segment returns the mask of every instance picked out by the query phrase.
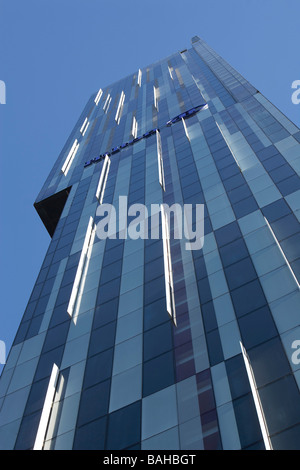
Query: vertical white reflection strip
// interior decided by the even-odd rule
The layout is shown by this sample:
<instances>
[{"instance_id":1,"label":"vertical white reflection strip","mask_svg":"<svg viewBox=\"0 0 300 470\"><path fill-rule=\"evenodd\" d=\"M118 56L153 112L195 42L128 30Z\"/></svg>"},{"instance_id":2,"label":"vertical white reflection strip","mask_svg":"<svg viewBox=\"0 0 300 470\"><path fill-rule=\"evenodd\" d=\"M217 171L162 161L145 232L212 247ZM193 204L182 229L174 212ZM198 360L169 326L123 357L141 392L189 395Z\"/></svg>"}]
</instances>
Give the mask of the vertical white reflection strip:
<instances>
[{"instance_id":1,"label":"vertical white reflection strip","mask_svg":"<svg viewBox=\"0 0 300 470\"><path fill-rule=\"evenodd\" d=\"M154 97L154 105L157 110L158 110L158 92L156 87L154 85L153 89Z\"/></svg>"},{"instance_id":2,"label":"vertical white reflection strip","mask_svg":"<svg viewBox=\"0 0 300 470\"><path fill-rule=\"evenodd\" d=\"M169 72L170 76L170 77L173 81L173 73L172 75L173 66L172 69L169 65L168 67Z\"/></svg>"},{"instance_id":3,"label":"vertical white reflection strip","mask_svg":"<svg viewBox=\"0 0 300 470\"><path fill-rule=\"evenodd\" d=\"M132 127L132 128L131 132L133 137L135 138L137 137L137 133L138 127L137 121L135 116L133 116Z\"/></svg>"},{"instance_id":4,"label":"vertical white reflection strip","mask_svg":"<svg viewBox=\"0 0 300 470\"><path fill-rule=\"evenodd\" d=\"M284 251L283 251L277 238L266 217L264 217L266 223L277 245L288 267L297 285L298 289L300 289L300 285L296 276L288 260L285 255Z\"/></svg>"},{"instance_id":5,"label":"vertical white reflection strip","mask_svg":"<svg viewBox=\"0 0 300 470\"><path fill-rule=\"evenodd\" d=\"M189 141L190 139L187 128L186 123L184 118L182 118L182 121L186 136Z\"/></svg>"},{"instance_id":6,"label":"vertical white reflection strip","mask_svg":"<svg viewBox=\"0 0 300 470\"><path fill-rule=\"evenodd\" d=\"M241 342L240 343L243 357L251 389L260 426L266 450L273 450L264 414L257 387L252 367L246 350Z\"/></svg>"},{"instance_id":7,"label":"vertical white reflection strip","mask_svg":"<svg viewBox=\"0 0 300 470\"><path fill-rule=\"evenodd\" d=\"M81 276L80 281L78 288L77 295L74 307L73 315L72 317L74 324L76 324L80 307L82 295L83 295L85 285L85 281L87 276L91 254L95 237L96 231L96 225L93 224L91 231L90 239L87 247Z\"/></svg>"},{"instance_id":8,"label":"vertical white reflection strip","mask_svg":"<svg viewBox=\"0 0 300 470\"><path fill-rule=\"evenodd\" d=\"M138 74L138 78L137 82L138 86L141 86L142 74L141 68L140 70L139 68Z\"/></svg>"},{"instance_id":9,"label":"vertical white reflection strip","mask_svg":"<svg viewBox=\"0 0 300 470\"><path fill-rule=\"evenodd\" d=\"M119 102L115 118L115 121L119 124L122 112L124 102L125 98L125 95L123 91L122 91Z\"/></svg>"},{"instance_id":10,"label":"vertical white reflection strip","mask_svg":"<svg viewBox=\"0 0 300 470\"><path fill-rule=\"evenodd\" d=\"M87 122L85 127L82 133L82 136L84 136L88 128L90 123L88 122Z\"/></svg>"},{"instance_id":11,"label":"vertical white reflection strip","mask_svg":"<svg viewBox=\"0 0 300 470\"><path fill-rule=\"evenodd\" d=\"M79 145L79 144L76 138L69 152L63 165L61 169L62 172L66 175L68 171L77 152Z\"/></svg>"},{"instance_id":12,"label":"vertical white reflection strip","mask_svg":"<svg viewBox=\"0 0 300 470\"><path fill-rule=\"evenodd\" d=\"M170 246L170 242L168 222L163 205L161 205L162 231L163 247L164 265L165 279L166 301L167 311L172 319L175 326L177 326L176 319L175 302L174 295L173 280L172 267Z\"/></svg>"},{"instance_id":13,"label":"vertical white reflection strip","mask_svg":"<svg viewBox=\"0 0 300 470\"><path fill-rule=\"evenodd\" d=\"M159 182L163 190L165 191L165 187L164 170L163 165L162 148L160 132L157 130L156 129L157 144L157 148L158 164L159 178Z\"/></svg>"},{"instance_id":14,"label":"vertical white reflection strip","mask_svg":"<svg viewBox=\"0 0 300 470\"><path fill-rule=\"evenodd\" d=\"M86 117L80 129L80 132L83 133L83 132L88 120L88 118Z\"/></svg>"},{"instance_id":15,"label":"vertical white reflection strip","mask_svg":"<svg viewBox=\"0 0 300 470\"><path fill-rule=\"evenodd\" d=\"M99 180L98 186L96 192L96 197L98 200L101 205L102 203L106 184L109 170L111 162L109 157L110 156L106 155L104 160L102 169Z\"/></svg>"},{"instance_id":16,"label":"vertical white reflection strip","mask_svg":"<svg viewBox=\"0 0 300 470\"><path fill-rule=\"evenodd\" d=\"M100 88L96 96L94 102L96 103L96 107L97 106L100 100L103 93L102 89Z\"/></svg>"},{"instance_id":17,"label":"vertical white reflection strip","mask_svg":"<svg viewBox=\"0 0 300 470\"><path fill-rule=\"evenodd\" d=\"M47 391L43 407L38 429L34 445L33 450L42 450L44 443L46 433L53 403L54 396L56 388L56 385L59 373L59 369L56 364L53 364L52 372L51 373Z\"/></svg>"},{"instance_id":18,"label":"vertical white reflection strip","mask_svg":"<svg viewBox=\"0 0 300 470\"><path fill-rule=\"evenodd\" d=\"M88 226L82 249L76 274L67 310L68 314L72 316L78 292L85 263L87 253L91 238L93 225L93 219L94 218L90 217Z\"/></svg>"},{"instance_id":19,"label":"vertical white reflection strip","mask_svg":"<svg viewBox=\"0 0 300 470\"><path fill-rule=\"evenodd\" d=\"M106 113L109 107L111 98L110 95L111 94L108 94L105 102L103 107L103 111L104 109Z\"/></svg>"}]
</instances>

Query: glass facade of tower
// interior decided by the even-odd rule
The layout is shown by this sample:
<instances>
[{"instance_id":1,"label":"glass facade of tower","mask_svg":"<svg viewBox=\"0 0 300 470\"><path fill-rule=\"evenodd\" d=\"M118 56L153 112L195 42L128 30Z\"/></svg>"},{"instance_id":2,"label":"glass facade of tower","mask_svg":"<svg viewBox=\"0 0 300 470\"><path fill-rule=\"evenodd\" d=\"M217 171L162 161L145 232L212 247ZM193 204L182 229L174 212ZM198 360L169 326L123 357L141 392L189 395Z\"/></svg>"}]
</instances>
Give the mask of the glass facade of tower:
<instances>
[{"instance_id":1,"label":"glass facade of tower","mask_svg":"<svg viewBox=\"0 0 300 470\"><path fill-rule=\"evenodd\" d=\"M37 199L35 206L52 238L0 380L0 449L142 449L146 450L249 449L300 449L300 361L293 348L300 339L300 177L300 131L257 90L200 39L194 36L190 48L143 69L92 95L75 126ZM186 240L173 238L174 229L170 223L169 251L162 238L135 239L112 232L110 238L100 240L98 235L99 207L110 203L118 210L121 196L126 196L128 205L204 204L204 249L186 250ZM158 228L163 231L164 220L159 217Z\"/></svg>"}]
</instances>

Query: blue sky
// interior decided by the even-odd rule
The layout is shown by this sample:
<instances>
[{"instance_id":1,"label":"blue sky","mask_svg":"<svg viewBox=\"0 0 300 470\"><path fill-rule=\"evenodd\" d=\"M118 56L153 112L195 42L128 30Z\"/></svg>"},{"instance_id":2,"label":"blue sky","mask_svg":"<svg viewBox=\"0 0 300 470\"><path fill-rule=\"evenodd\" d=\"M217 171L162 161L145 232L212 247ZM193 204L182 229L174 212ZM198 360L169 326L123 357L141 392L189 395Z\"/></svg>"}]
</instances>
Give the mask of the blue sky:
<instances>
[{"instance_id":1,"label":"blue sky","mask_svg":"<svg viewBox=\"0 0 300 470\"><path fill-rule=\"evenodd\" d=\"M300 34L299 22L300 12L300 0L154 0L150 2L134 0L0 0L0 79L6 83L6 105L0 105L0 281L1 288L0 321L0 339L10 348L50 241L51 240L32 206L42 185L91 93L145 66L190 46L190 38L199 35L295 123L300 127L300 105L293 105L291 99L293 80L300 80L299 54Z\"/></svg>"}]
</instances>

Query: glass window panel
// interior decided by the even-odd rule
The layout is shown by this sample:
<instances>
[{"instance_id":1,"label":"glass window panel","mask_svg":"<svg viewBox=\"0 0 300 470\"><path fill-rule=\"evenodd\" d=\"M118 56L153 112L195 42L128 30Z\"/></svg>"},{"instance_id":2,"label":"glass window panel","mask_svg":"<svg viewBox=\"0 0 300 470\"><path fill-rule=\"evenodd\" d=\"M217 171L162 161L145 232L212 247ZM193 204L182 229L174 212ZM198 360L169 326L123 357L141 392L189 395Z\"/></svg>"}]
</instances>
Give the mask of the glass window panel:
<instances>
[{"instance_id":1,"label":"glass window panel","mask_svg":"<svg viewBox=\"0 0 300 470\"><path fill-rule=\"evenodd\" d=\"M174 362L173 357L173 353L174 352L170 351L149 361L143 363L143 395L144 397L152 394L173 384L175 380Z\"/></svg>"},{"instance_id":2,"label":"glass window panel","mask_svg":"<svg viewBox=\"0 0 300 470\"><path fill-rule=\"evenodd\" d=\"M238 397L246 394L250 392L250 387L248 378L243 358L241 354L236 356L229 359L225 362L228 379L232 398L233 400Z\"/></svg>"},{"instance_id":3,"label":"glass window panel","mask_svg":"<svg viewBox=\"0 0 300 470\"><path fill-rule=\"evenodd\" d=\"M44 405L44 402L49 383L49 379L48 377L46 378L41 380L33 383L31 388L30 391L24 414L30 414L42 409Z\"/></svg>"},{"instance_id":4,"label":"glass window panel","mask_svg":"<svg viewBox=\"0 0 300 470\"><path fill-rule=\"evenodd\" d=\"M217 407L231 401L231 395L227 375L224 361L211 368L211 373L214 395Z\"/></svg>"},{"instance_id":5,"label":"glass window panel","mask_svg":"<svg viewBox=\"0 0 300 470\"><path fill-rule=\"evenodd\" d=\"M151 449L160 450L176 450L180 448L178 428L177 426L143 441L142 444L142 450L153 450Z\"/></svg>"},{"instance_id":6,"label":"glass window panel","mask_svg":"<svg viewBox=\"0 0 300 470\"><path fill-rule=\"evenodd\" d=\"M120 293L122 294L142 285L144 281L143 276L144 272L144 268L143 266L139 266L127 274L122 276Z\"/></svg>"},{"instance_id":7,"label":"glass window panel","mask_svg":"<svg viewBox=\"0 0 300 470\"><path fill-rule=\"evenodd\" d=\"M242 260L226 268L225 267L225 272L228 284L231 290L239 287L244 284L248 283L253 280L257 277L257 275L250 258L246 258Z\"/></svg>"},{"instance_id":8,"label":"glass window panel","mask_svg":"<svg viewBox=\"0 0 300 470\"><path fill-rule=\"evenodd\" d=\"M103 450L105 447L106 430L106 426L107 418L103 417L79 428L76 431L73 448L75 450Z\"/></svg>"},{"instance_id":9,"label":"glass window panel","mask_svg":"<svg viewBox=\"0 0 300 470\"><path fill-rule=\"evenodd\" d=\"M216 319L213 303L209 302L201 306L201 308L202 316L206 332L208 332L217 328L218 326Z\"/></svg>"},{"instance_id":10,"label":"glass window panel","mask_svg":"<svg viewBox=\"0 0 300 470\"><path fill-rule=\"evenodd\" d=\"M40 419L40 412L36 412L27 416L23 418L19 431L18 436L15 447L15 450L29 450L33 448L34 443L39 423Z\"/></svg>"},{"instance_id":11,"label":"glass window panel","mask_svg":"<svg viewBox=\"0 0 300 470\"><path fill-rule=\"evenodd\" d=\"M43 352L45 352L60 346L64 344L66 340L68 333L70 324L67 320L67 322L64 322L59 325L48 330L45 341L43 347Z\"/></svg>"},{"instance_id":12,"label":"glass window panel","mask_svg":"<svg viewBox=\"0 0 300 470\"><path fill-rule=\"evenodd\" d=\"M87 389L82 391L81 397L80 404L77 421L77 426L80 426L103 416L108 413L108 407L110 388L110 380L107 380Z\"/></svg>"},{"instance_id":13,"label":"glass window panel","mask_svg":"<svg viewBox=\"0 0 300 470\"><path fill-rule=\"evenodd\" d=\"M229 266L229 265L241 260L249 255L248 252L246 245L242 238L240 238L220 248L220 254L224 267Z\"/></svg>"},{"instance_id":14,"label":"glass window panel","mask_svg":"<svg viewBox=\"0 0 300 470\"><path fill-rule=\"evenodd\" d=\"M272 245L252 255L252 259L256 270L259 276L261 276L280 267L285 265L285 260L277 245Z\"/></svg>"},{"instance_id":15,"label":"glass window panel","mask_svg":"<svg viewBox=\"0 0 300 470\"><path fill-rule=\"evenodd\" d=\"M144 285L144 300L145 304L149 304L165 295L165 281L164 276L160 276L154 280L149 282Z\"/></svg>"},{"instance_id":16,"label":"glass window panel","mask_svg":"<svg viewBox=\"0 0 300 470\"><path fill-rule=\"evenodd\" d=\"M206 335L208 351L210 360L211 367L223 361L224 360L223 356L223 352L222 348L219 334L218 330L215 330L210 332Z\"/></svg>"},{"instance_id":17,"label":"glass window panel","mask_svg":"<svg viewBox=\"0 0 300 470\"><path fill-rule=\"evenodd\" d=\"M85 375L84 380L83 387L89 387L107 379L111 376L112 365L113 357L113 349L104 351L104 352L88 358L86 366Z\"/></svg>"},{"instance_id":18,"label":"glass window panel","mask_svg":"<svg viewBox=\"0 0 300 470\"><path fill-rule=\"evenodd\" d=\"M223 447L224 450L240 450L241 446L234 412L232 403L230 402L217 408L218 414L218 418Z\"/></svg>"},{"instance_id":19,"label":"glass window panel","mask_svg":"<svg viewBox=\"0 0 300 470\"><path fill-rule=\"evenodd\" d=\"M280 241L300 231L300 225L298 221L294 215L290 213L290 215L285 216L276 221L272 223L272 228L278 240L279 241Z\"/></svg>"},{"instance_id":20,"label":"glass window panel","mask_svg":"<svg viewBox=\"0 0 300 470\"><path fill-rule=\"evenodd\" d=\"M118 319L115 343L117 344L121 342L125 341L141 333L143 328L143 314L142 309L140 309L127 315L123 316Z\"/></svg>"},{"instance_id":21,"label":"glass window panel","mask_svg":"<svg viewBox=\"0 0 300 470\"><path fill-rule=\"evenodd\" d=\"M240 440L242 449L243 449L257 442L261 441L262 437L255 407L253 400L252 395L248 394L237 399L233 401L233 404L238 428L239 432Z\"/></svg>"},{"instance_id":22,"label":"glass window panel","mask_svg":"<svg viewBox=\"0 0 300 470\"><path fill-rule=\"evenodd\" d=\"M284 431L272 437L272 441L273 449L276 450L300 450L300 425L296 425L291 428Z\"/></svg>"},{"instance_id":23,"label":"glass window panel","mask_svg":"<svg viewBox=\"0 0 300 470\"><path fill-rule=\"evenodd\" d=\"M248 351L248 353L253 370L257 387L260 387L281 377L290 373L291 371L285 352L280 339L278 337L272 339L257 346Z\"/></svg>"},{"instance_id":24,"label":"glass window panel","mask_svg":"<svg viewBox=\"0 0 300 470\"><path fill-rule=\"evenodd\" d=\"M262 209L264 216L268 219L269 223L271 223L281 218L282 217L287 215L291 212L288 205L287 204L284 199L280 199L280 200L266 206Z\"/></svg>"},{"instance_id":25,"label":"glass window panel","mask_svg":"<svg viewBox=\"0 0 300 470\"><path fill-rule=\"evenodd\" d=\"M148 331L144 333L144 360L146 361L154 357L166 352L171 349L173 345L171 324L169 322L163 324Z\"/></svg>"},{"instance_id":26,"label":"glass window panel","mask_svg":"<svg viewBox=\"0 0 300 470\"><path fill-rule=\"evenodd\" d=\"M19 427L20 423L20 420L16 420L4 426L1 426L0 428L1 450L12 450L14 447L15 442Z\"/></svg>"},{"instance_id":27,"label":"glass window panel","mask_svg":"<svg viewBox=\"0 0 300 470\"><path fill-rule=\"evenodd\" d=\"M119 301L119 309L118 316L120 317L132 312L138 309L142 306L143 302L143 286L140 286L130 291L126 292L120 296Z\"/></svg>"},{"instance_id":28,"label":"glass window panel","mask_svg":"<svg viewBox=\"0 0 300 470\"><path fill-rule=\"evenodd\" d=\"M140 435L141 407L141 401L139 401L108 415L109 417L107 436L107 449L112 449L114 450L123 449L137 443L141 440Z\"/></svg>"},{"instance_id":29,"label":"glass window panel","mask_svg":"<svg viewBox=\"0 0 300 470\"><path fill-rule=\"evenodd\" d=\"M139 364L142 362L142 335L138 335L120 344L116 345L115 350L114 357L113 376Z\"/></svg>"},{"instance_id":30,"label":"glass window panel","mask_svg":"<svg viewBox=\"0 0 300 470\"><path fill-rule=\"evenodd\" d=\"M235 311L238 316L242 316L263 306L266 304L266 299L263 291L259 281L258 280L254 280L232 291L231 294Z\"/></svg>"},{"instance_id":31,"label":"glass window panel","mask_svg":"<svg viewBox=\"0 0 300 470\"><path fill-rule=\"evenodd\" d=\"M289 375L265 387L261 388L259 392L270 434L277 433L298 423L300 419L300 411L299 390L296 384L294 377ZM299 429L295 429L295 433L299 436ZM276 414L273 410L277 410Z\"/></svg>"},{"instance_id":32,"label":"glass window panel","mask_svg":"<svg viewBox=\"0 0 300 470\"><path fill-rule=\"evenodd\" d=\"M278 188L281 192L283 196L286 196L300 189L300 180L299 176L295 174L295 175L288 178L282 181L277 183Z\"/></svg>"},{"instance_id":33,"label":"glass window panel","mask_svg":"<svg viewBox=\"0 0 300 470\"><path fill-rule=\"evenodd\" d=\"M142 438L143 440L160 433L167 429L172 428L178 424L177 412L176 393L175 386L171 386L149 396L143 399L142 412L143 416L142 425Z\"/></svg>"},{"instance_id":34,"label":"glass window panel","mask_svg":"<svg viewBox=\"0 0 300 470\"><path fill-rule=\"evenodd\" d=\"M247 198L235 203L233 206L234 211L235 215L237 218L241 218L257 210L258 206L256 201L253 196Z\"/></svg>"},{"instance_id":35,"label":"glass window panel","mask_svg":"<svg viewBox=\"0 0 300 470\"><path fill-rule=\"evenodd\" d=\"M247 350L277 335L277 330L268 306L265 306L247 315L242 317L239 321L239 325L244 345Z\"/></svg>"},{"instance_id":36,"label":"glass window panel","mask_svg":"<svg viewBox=\"0 0 300 470\"><path fill-rule=\"evenodd\" d=\"M4 399L1 409L0 420L0 427L10 422L18 419L22 417L26 404L27 399L30 391L30 387L29 386L18 390L17 391L7 395Z\"/></svg>"},{"instance_id":37,"label":"glass window panel","mask_svg":"<svg viewBox=\"0 0 300 470\"><path fill-rule=\"evenodd\" d=\"M242 237L242 235L238 225L235 221L215 231L215 236L219 247L221 247L241 237Z\"/></svg>"},{"instance_id":38,"label":"glass window panel","mask_svg":"<svg viewBox=\"0 0 300 470\"><path fill-rule=\"evenodd\" d=\"M166 301L164 296L162 298L144 307L144 330L147 330L167 321L169 322L170 320L168 315L166 315Z\"/></svg>"},{"instance_id":39,"label":"glass window panel","mask_svg":"<svg viewBox=\"0 0 300 470\"><path fill-rule=\"evenodd\" d=\"M261 283L268 301L271 302L280 298L288 294L293 291L298 287L288 267L284 266L280 268L265 275L260 278Z\"/></svg>"},{"instance_id":40,"label":"glass window panel","mask_svg":"<svg viewBox=\"0 0 300 470\"><path fill-rule=\"evenodd\" d=\"M203 440L203 436L202 427L200 419L200 416L198 416L184 423L179 426L181 446L187 450L204 450Z\"/></svg>"},{"instance_id":41,"label":"glass window panel","mask_svg":"<svg viewBox=\"0 0 300 470\"><path fill-rule=\"evenodd\" d=\"M85 359L87 355L88 346L89 342L89 334L86 334L66 343L63 358L61 363L61 367L64 368L68 367L71 365L81 361Z\"/></svg>"},{"instance_id":42,"label":"glass window panel","mask_svg":"<svg viewBox=\"0 0 300 470\"><path fill-rule=\"evenodd\" d=\"M89 356L91 356L98 353L110 348L114 346L115 333L116 327L116 322L112 322L100 328L93 330L91 334L89 348Z\"/></svg>"},{"instance_id":43,"label":"glass window panel","mask_svg":"<svg viewBox=\"0 0 300 470\"><path fill-rule=\"evenodd\" d=\"M282 249L285 255L290 262L300 257L300 233L298 233L282 241L281 244Z\"/></svg>"},{"instance_id":44,"label":"glass window panel","mask_svg":"<svg viewBox=\"0 0 300 470\"><path fill-rule=\"evenodd\" d=\"M141 399L142 385L142 364L127 370L124 372L119 374L112 377L109 412L110 413L114 411L130 404L140 399Z\"/></svg>"},{"instance_id":45,"label":"glass window panel","mask_svg":"<svg viewBox=\"0 0 300 470\"><path fill-rule=\"evenodd\" d=\"M217 271L219 272L214 273L209 276L209 281L211 293L212 297L215 298L224 294L228 291L228 287L226 281L223 270Z\"/></svg>"},{"instance_id":46,"label":"glass window panel","mask_svg":"<svg viewBox=\"0 0 300 470\"><path fill-rule=\"evenodd\" d=\"M219 328L219 333L221 341L224 358L227 359L236 355L240 353L240 334L238 326L236 320L232 321L223 325Z\"/></svg>"}]
</instances>

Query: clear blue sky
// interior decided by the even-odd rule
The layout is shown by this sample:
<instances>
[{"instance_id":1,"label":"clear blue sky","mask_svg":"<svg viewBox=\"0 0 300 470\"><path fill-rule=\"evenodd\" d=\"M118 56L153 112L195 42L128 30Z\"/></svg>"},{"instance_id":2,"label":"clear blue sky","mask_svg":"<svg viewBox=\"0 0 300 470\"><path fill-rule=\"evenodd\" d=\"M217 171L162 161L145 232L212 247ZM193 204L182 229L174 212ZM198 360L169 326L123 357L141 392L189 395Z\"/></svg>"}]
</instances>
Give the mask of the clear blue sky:
<instances>
[{"instance_id":1,"label":"clear blue sky","mask_svg":"<svg viewBox=\"0 0 300 470\"><path fill-rule=\"evenodd\" d=\"M12 343L48 246L50 238L32 206L41 187L90 94L128 74L184 48L189 48L191 36L199 35L294 122L300 126L300 107L291 103L291 85L294 80L300 80L299 54L300 34L300 0L112 0L0 0L0 79L5 81L7 89L7 103L0 106L0 283L1 287L0 322L0 340L5 340L8 349Z\"/></svg>"}]
</instances>

